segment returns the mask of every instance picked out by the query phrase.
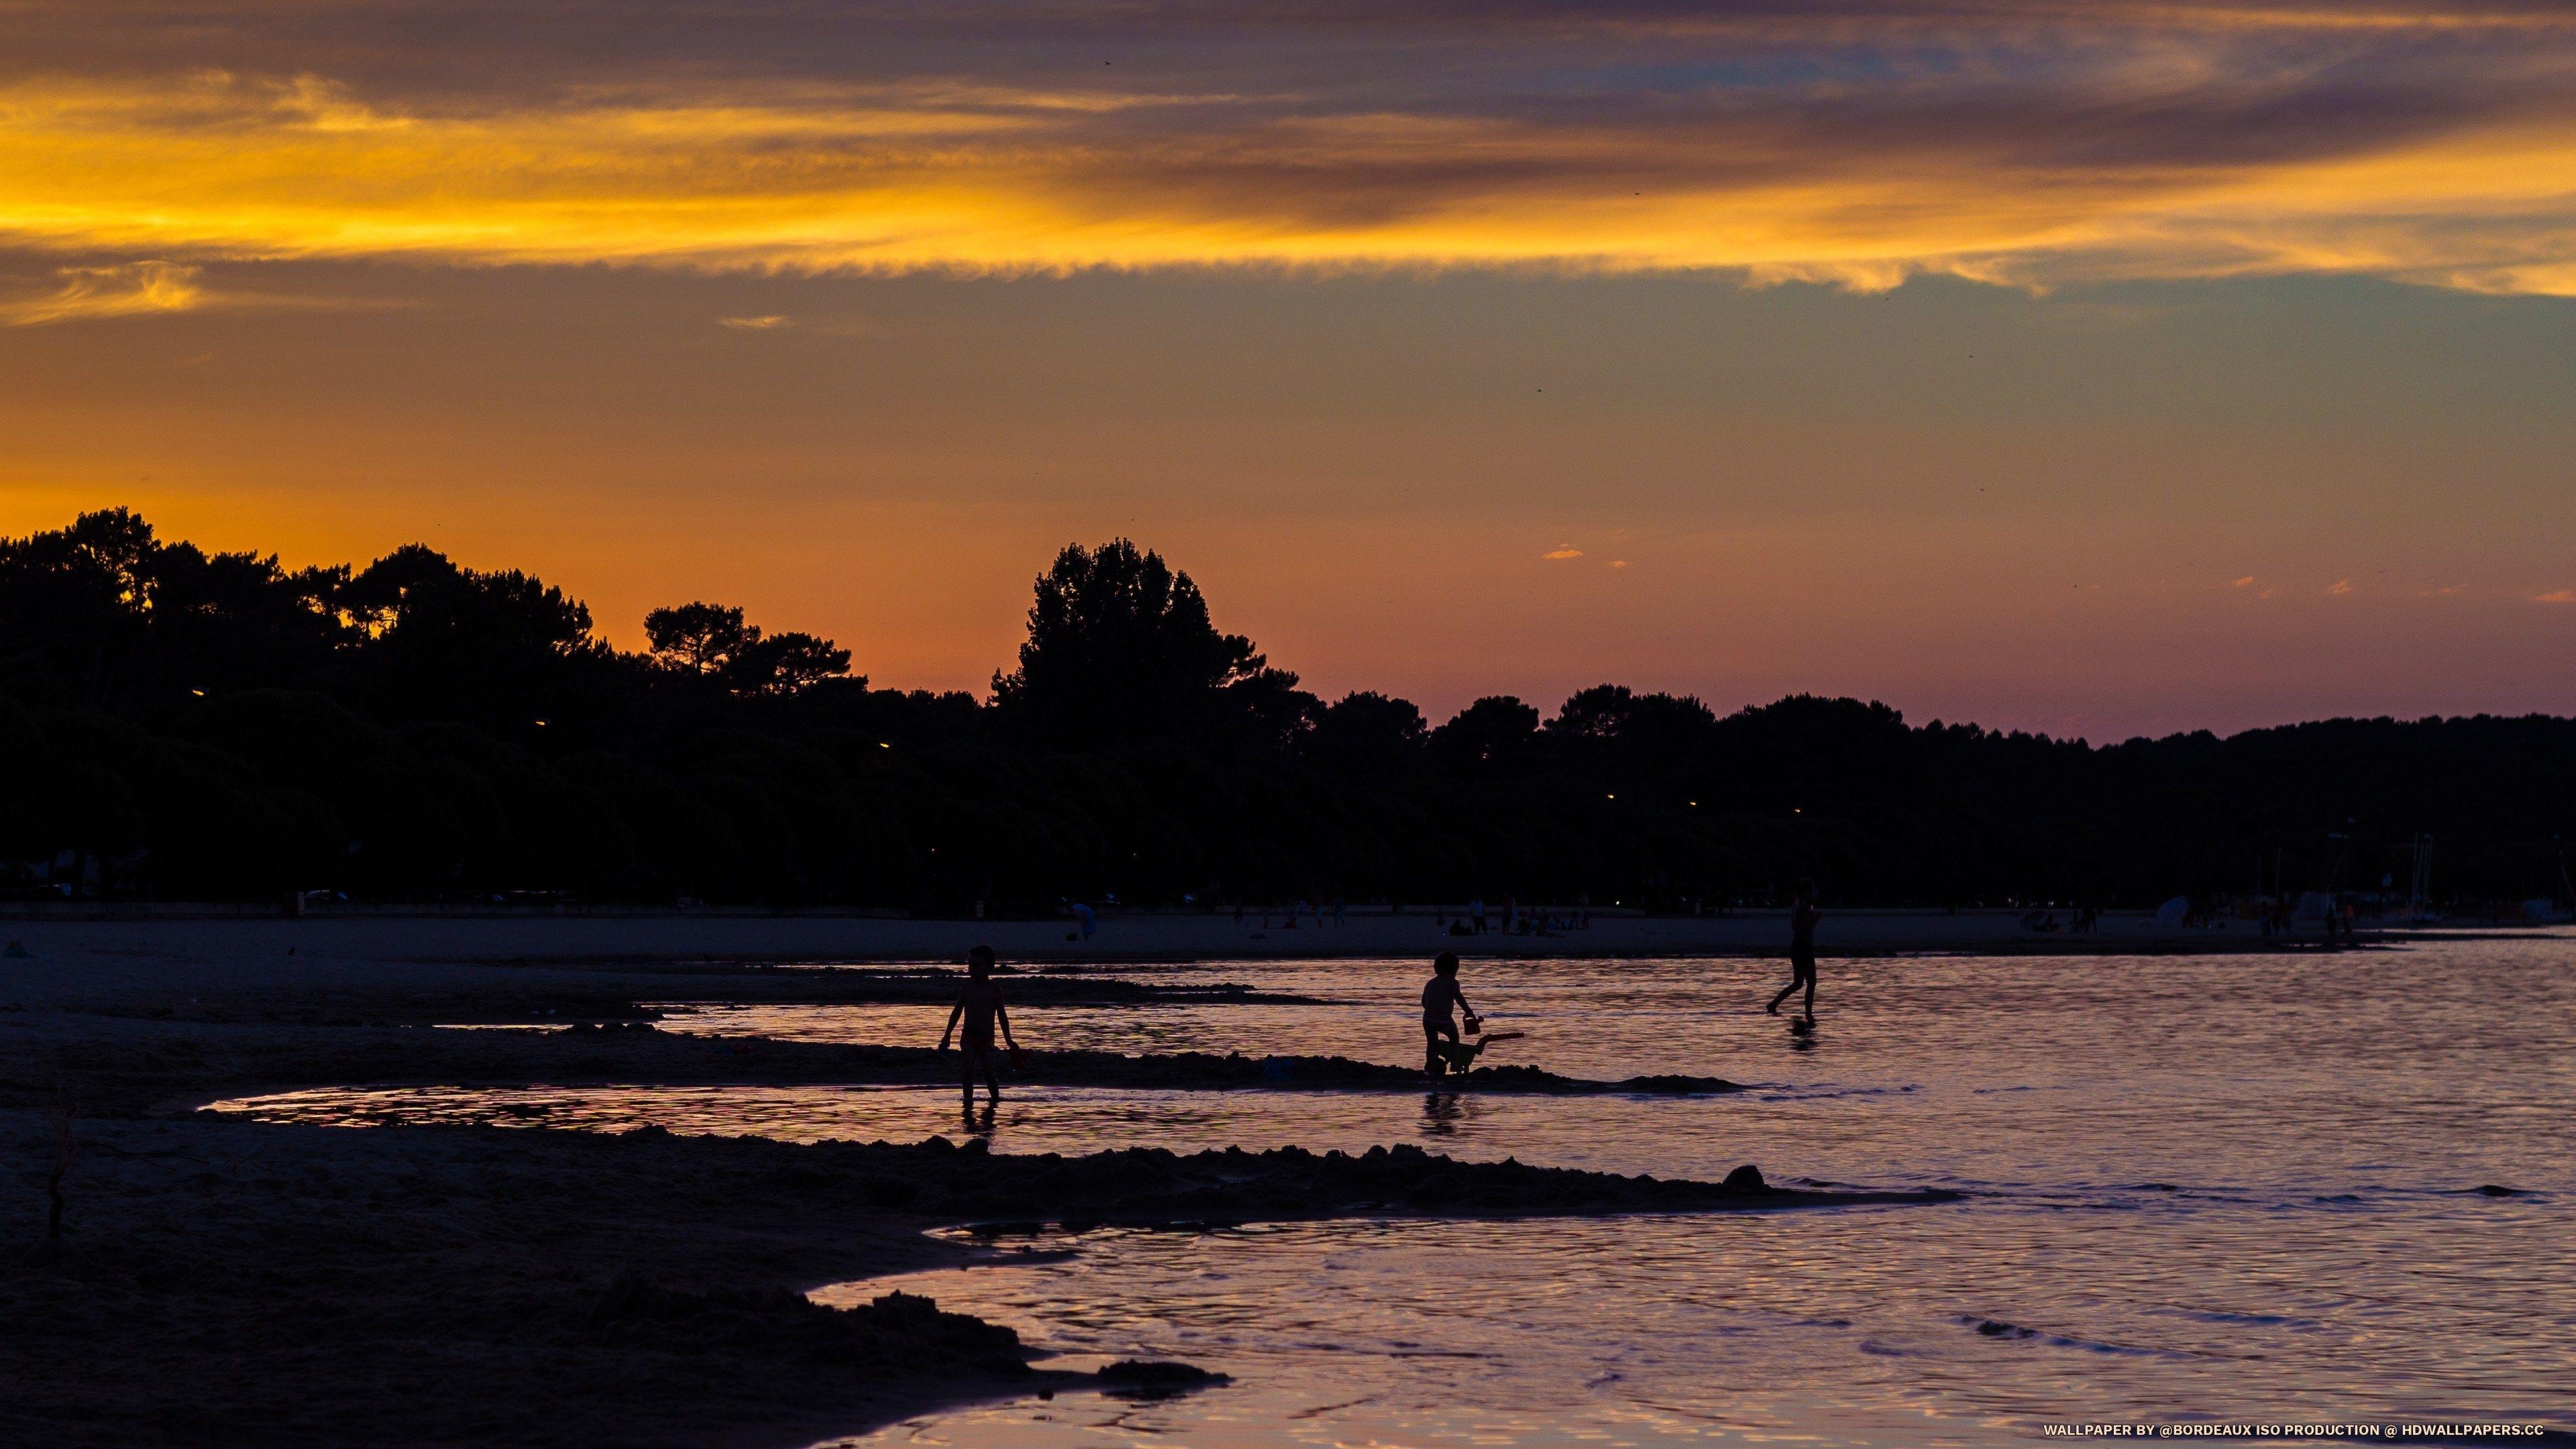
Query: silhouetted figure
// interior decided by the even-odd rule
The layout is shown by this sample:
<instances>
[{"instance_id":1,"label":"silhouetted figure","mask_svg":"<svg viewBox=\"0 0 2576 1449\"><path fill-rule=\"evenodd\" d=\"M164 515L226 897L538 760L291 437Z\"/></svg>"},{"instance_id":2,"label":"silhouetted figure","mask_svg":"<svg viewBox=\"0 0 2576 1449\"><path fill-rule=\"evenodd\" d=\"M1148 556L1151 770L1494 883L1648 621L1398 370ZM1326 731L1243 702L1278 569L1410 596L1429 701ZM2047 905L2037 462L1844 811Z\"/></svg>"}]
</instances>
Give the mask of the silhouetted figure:
<instances>
[{"instance_id":1,"label":"silhouetted figure","mask_svg":"<svg viewBox=\"0 0 2576 1449\"><path fill-rule=\"evenodd\" d=\"M1814 951L1814 933L1822 914L1814 904L1816 886L1812 879L1802 878L1793 884L1790 955L1793 974L1790 983L1767 1004L1766 1011L1777 1015L1781 1003L1803 986L1805 991L1804 1014L1809 1020L1813 1019L1816 987L1816 965Z\"/></svg>"},{"instance_id":2,"label":"silhouetted figure","mask_svg":"<svg viewBox=\"0 0 2576 1449\"><path fill-rule=\"evenodd\" d=\"M1468 1033L1481 1032L1481 1023L1463 997L1457 982L1460 961L1454 952L1442 952L1435 961L1434 974L1422 993L1423 1028L1426 1040L1426 1075L1435 1078L1469 1069L1483 1048L1482 1044L1467 1045L1462 1038L1456 1013L1464 1013Z\"/></svg>"},{"instance_id":3,"label":"silhouetted figure","mask_svg":"<svg viewBox=\"0 0 2576 1449\"><path fill-rule=\"evenodd\" d=\"M972 1112L974 1082L980 1066L993 1105L999 1102L998 1075L994 1037L997 1024L1004 1044L1017 1051L998 986L992 980L995 958L990 946L978 945L969 954L969 977L938 1045L943 1053L963 1022L963 1033L958 1035L962 1061L962 1092L964 1109Z\"/></svg>"}]
</instances>

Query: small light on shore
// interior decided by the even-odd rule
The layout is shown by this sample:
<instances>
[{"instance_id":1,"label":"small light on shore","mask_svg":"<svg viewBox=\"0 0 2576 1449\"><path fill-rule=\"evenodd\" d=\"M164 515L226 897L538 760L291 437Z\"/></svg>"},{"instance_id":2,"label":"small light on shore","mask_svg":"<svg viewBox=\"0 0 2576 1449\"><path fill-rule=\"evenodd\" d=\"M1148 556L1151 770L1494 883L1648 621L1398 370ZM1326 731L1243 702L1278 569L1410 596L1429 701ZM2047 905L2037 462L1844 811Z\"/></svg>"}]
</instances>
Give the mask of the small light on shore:
<instances>
[{"instance_id":1,"label":"small light on shore","mask_svg":"<svg viewBox=\"0 0 2576 1449\"><path fill-rule=\"evenodd\" d=\"M193 696L200 697L205 697L206 691L200 688L193 688L189 691Z\"/></svg>"},{"instance_id":2,"label":"small light on shore","mask_svg":"<svg viewBox=\"0 0 2576 1449\"><path fill-rule=\"evenodd\" d=\"M891 749L891 745L890 742L883 742L879 742L881 749Z\"/></svg>"}]
</instances>

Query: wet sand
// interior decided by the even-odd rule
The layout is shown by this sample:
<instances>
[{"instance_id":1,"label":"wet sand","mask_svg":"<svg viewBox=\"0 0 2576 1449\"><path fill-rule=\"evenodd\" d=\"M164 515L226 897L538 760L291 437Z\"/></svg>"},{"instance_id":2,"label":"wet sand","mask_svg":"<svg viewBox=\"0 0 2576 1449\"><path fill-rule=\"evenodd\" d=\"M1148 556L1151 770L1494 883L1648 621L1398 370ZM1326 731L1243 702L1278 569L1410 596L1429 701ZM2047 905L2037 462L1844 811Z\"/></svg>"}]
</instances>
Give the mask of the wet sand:
<instances>
[{"instance_id":1,"label":"wet sand","mask_svg":"<svg viewBox=\"0 0 2576 1449\"><path fill-rule=\"evenodd\" d=\"M1417 1151L1003 1155L947 1143L793 1145L756 1139L467 1128L316 1129L185 1110L191 1103L264 1089L386 1079L627 1082L946 1080L950 1064L911 1049L688 1038L621 1024L635 994L669 995L673 977L597 959L533 967L254 949L241 934L191 950L183 924L161 923L147 949L113 929L91 941L40 937L34 959L0 961L0 1311L14 1327L0 1342L0 1438L65 1445L800 1445L975 1397L1107 1387L1094 1378L1033 1370L1010 1332L897 1296L852 1311L815 1306L803 1289L965 1259L982 1249L923 1237L926 1227L978 1223L994 1238L1046 1223L1202 1224L1344 1216L1384 1218L1774 1210L1856 1203L1939 1201L1941 1194L1776 1190L1749 1171L1699 1183L1449 1160ZM1402 1068L1309 1057L1279 1071L1243 1058L1123 1058L1104 1053L1048 1053L1032 1079L1256 1090L1420 1085ZM502 1015L597 1009L613 1026L551 1032L448 1030L411 1024L434 1010ZM57 1110L71 1109L62 1239L44 1233ZM1602 1090L1525 1070L1492 1077L1496 1090ZM1088 980L1065 986L1152 1011L1157 993ZM945 982L877 982L907 992Z\"/></svg>"}]
</instances>

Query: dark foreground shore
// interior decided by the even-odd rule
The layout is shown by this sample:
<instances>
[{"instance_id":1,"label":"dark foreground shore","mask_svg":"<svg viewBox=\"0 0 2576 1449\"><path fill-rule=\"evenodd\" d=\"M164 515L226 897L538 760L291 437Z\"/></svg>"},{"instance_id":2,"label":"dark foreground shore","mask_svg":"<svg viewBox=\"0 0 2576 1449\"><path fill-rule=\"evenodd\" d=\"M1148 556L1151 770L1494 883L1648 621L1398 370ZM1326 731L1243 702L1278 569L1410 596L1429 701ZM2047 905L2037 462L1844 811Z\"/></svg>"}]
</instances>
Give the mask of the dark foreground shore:
<instances>
[{"instance_id":1,"label":"dark foreground shore","mask_svg":"<svg viewBox=\"0 0 2576 1449\"><path fill-rule=\"evenodd\" d=\"M851 1311L814 1306L799 1289L957 1260L971 1251L922 1236L928 1225L1146 1222L1188 1225L1261 1219L1711 1211L1923 1200L1921 1195L1801 1192L1454 1162L1407 1149L1363 1155L1123 1152L1073 1158L1008 1156L931 1143L798 1146L746 1139L463 1129L326 1129L224 1120L76 1121L62 1238L45 1238L43 1170L53 1159L53 1126L42 1113L0 1113L9 1173L0 1347L0 1440L61 1445L798 1445L973 1397L1121 1387L1031 1368L1013 1333L899 1294Z\"/></svg>"},{"instance_id":2,"label":"dark foreground shore","mask_svg":"<svg viewBox=\"0 0 2576 1449\"><path fill-rule=\"evenodd\" d=\"M944 1081L948 1066L917 1049L686 1038L621 1024L554 1032L457 1031L415 1026L430 988L438 1009L518 1010L554 980L489 966L424 979L394 966L312 976L306 966L68 953L0 969L0 1442L79 1446L799 1446L961 1401L1007 1394L1186 1388L1183 1367L1102 1379L1035 1368L1012 1332L897 1294L851 1310L813 1304L805 1289L967 1259L995 1249L924 1235L931 1226L977 1225L993 1243L1035 1226L1119 1222L1191 1227L1261 1220L1753 1211L1938 1201L1940 1194L1778 1189L1747 1169L1711 1184L1450 1160L1407 1147L1359 1154L1125 1151L1074 1157L990 1154L977 1143L855 1144L459 1127L320 1128L187 1110L187 1103L268 1089L368 1081ZM1042 1055L1033 1080L1249 1090L1420 1085L1401 1068L1303 1057L1280 1069L1239 1058ZM1674 1088L1499 1073L1504 1090L1716 1090L1713 1079Z\"/></svg>"}]
</instances>

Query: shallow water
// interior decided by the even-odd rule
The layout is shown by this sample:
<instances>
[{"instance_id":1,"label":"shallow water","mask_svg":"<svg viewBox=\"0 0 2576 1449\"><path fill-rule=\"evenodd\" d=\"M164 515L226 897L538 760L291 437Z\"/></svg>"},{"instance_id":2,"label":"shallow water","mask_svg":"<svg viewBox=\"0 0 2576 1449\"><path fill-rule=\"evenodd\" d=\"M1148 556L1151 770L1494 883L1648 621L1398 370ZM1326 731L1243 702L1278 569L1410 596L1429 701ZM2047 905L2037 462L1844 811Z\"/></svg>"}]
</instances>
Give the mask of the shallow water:
<instances>
[{"instance_id":1,"label":"shallow water","mask_svg":"<svg viewBox=\"0 0 2576 1449\"><path fill-rule=\"evenodd\" d=\"M1748 1094L1691 1100L1354 1093L1014 1092L989 1127L996 1151L1074 1151L1113 1145L1353 1147L1409 1140L1459 1155L1705 1178L1750 1160L1775 1178L1964 1188L1956 1206L1593 1221L1298 1224L1189 1235L1108 1228L1053 1242L1072 1251L901 1281L1067 1353L1178 1356L1236 1374L1236 1387L1150 1404L1083 1397L994 1406L896 1427L862 1441L1056 1449L1113 1444L1668 1444L1734 1438L1828 1444L1993 1443L2037 1434L2041 1423L2152 1419L2569 1419L2576 1375L2576 939L2560 937L2329 956L1827 961L1818 1033L1803 1043L1757 1009L1778 969L1747 961L1469 965L1465 988L1495 1028L1531 1031L1509 1057L1587 1076L1689 1070L1756 1084ZM240 1107L305 1120L460 1118L895 1139L966 1130L947 1090L635 1089L300 1093ZM1318 1053L1407 1061L1419 963L1262 964L1175 971L1333 997L1324 1007L1028 1008L1018 1020L1032 1044ZM743 1007L697 1011L690 1028L878 1041L935 1040L941 1009ZM883 1279L824 1295L883 1292Z\"/></svg>"}]
</instances>

